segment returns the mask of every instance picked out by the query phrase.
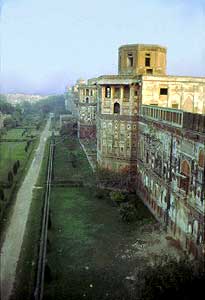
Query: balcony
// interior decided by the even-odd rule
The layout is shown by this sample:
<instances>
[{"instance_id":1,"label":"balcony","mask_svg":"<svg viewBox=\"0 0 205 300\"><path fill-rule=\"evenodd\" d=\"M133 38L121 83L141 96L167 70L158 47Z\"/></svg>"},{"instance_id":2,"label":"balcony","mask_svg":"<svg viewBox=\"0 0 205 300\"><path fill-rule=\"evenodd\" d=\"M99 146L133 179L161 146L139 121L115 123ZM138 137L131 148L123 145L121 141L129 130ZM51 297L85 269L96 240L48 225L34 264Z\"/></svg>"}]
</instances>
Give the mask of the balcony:
<instances>
[{"instance_id":1,"label":"balcony","mask_svg":"<svg viewBox=\"0 0 205 300\"><path fill-rule=\"evenodd\" d=\"M153 106L149 105L142 105L140 109L140 115L145 118L165 123L172 126L182 128L183 126L183 114L184 112L180 110L162 107Z\"/></svg>"}]
</instances>

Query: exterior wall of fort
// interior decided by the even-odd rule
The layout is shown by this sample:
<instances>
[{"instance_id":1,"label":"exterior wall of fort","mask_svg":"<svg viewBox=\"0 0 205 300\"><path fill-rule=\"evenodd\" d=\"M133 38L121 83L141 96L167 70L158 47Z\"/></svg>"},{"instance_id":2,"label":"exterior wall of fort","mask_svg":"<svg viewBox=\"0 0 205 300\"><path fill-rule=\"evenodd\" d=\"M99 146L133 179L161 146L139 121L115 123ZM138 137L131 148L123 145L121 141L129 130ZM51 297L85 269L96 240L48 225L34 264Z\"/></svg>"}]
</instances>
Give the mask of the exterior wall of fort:
<instances>
[{"instance_id":1,"label":"exterior wall of fort","mask_svg":"<svg viewBox=\"0 0 205 300\"><path fill-rule=\"evenodd\" d=\"M164 107L176 108L195 113L205 113L205 78L188 77L174 76L142 76L142 104L163 106Z\"/></svg>"},{"instance_id":2,"label":"exterior wall of fort","mask_svg":"<svg viewBox=\"0 0 205 300\"><path fill-rule=\"evenodd\" d=\"M139 130L138 145L139 146L137 168L138 176L136 184L138 193L157 219L166 225L168 230L179 240L182 246L195 256L201 256L205 248L204 224L205 206L205 116L200 116L201 128L198 119L190 124L190 114L181 111L147 106L142 106L141 113ZM189 126L197 126L194 130ZM169 120L166 119L169 114Z\"/></svg>"}]
</instances>

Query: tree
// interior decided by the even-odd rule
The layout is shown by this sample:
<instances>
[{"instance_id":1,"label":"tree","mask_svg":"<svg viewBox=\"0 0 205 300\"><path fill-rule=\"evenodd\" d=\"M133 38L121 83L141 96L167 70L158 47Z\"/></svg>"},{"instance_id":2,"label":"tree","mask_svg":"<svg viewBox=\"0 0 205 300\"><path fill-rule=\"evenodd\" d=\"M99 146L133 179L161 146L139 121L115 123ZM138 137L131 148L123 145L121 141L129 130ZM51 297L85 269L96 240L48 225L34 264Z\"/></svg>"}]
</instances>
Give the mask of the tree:
<instances>
[{"instance_id":1,"label":"tree","mask_svg":"<svg viewBox=\"0 0 205 300\"><path fill-rule=\"evenodd\" d=\"M20 161L18 160L16 162L18 170L20 166Z\"/></svg>"},{"instance_id":2,"label":"tree","mask_svg":"<svg viewBox=\"0 0 205 300\"><path fill-rule=\"evenodd\" d=\"M9 116L5 118L4 121L4 126L7 128L15 128L17 124L16 125L16 120L13 119L12 116Z\"/></svg>"},{"instance_id":3,"label":"tree","mask_svg":"<svg viewBox=\"0 0 205 300\"><path fill-rule=\"evenodd\" d=\"M18 171L18 169L17 162L15 162L13 166L13 174L16 175Z\"/></svg>"},{"instance_id":4,"label":"tree","mask_svg":"<svg viewBox=\"0 0 205 300\"><path fill-rule=\"evenodd\" d=\"M0 199L3 201L5 198L4 192L3 188L0 188Z\"/></svg>"},{"instance_id":5,"label":"tree","mask_svg":"<svg viewBox=\"0 0 205 300\"><path fill-rule=\"evenodd\" d=\"M10 170L8 173L8 181L12 186L13 180L13 174Z\"/></svg>"}]
</instances>

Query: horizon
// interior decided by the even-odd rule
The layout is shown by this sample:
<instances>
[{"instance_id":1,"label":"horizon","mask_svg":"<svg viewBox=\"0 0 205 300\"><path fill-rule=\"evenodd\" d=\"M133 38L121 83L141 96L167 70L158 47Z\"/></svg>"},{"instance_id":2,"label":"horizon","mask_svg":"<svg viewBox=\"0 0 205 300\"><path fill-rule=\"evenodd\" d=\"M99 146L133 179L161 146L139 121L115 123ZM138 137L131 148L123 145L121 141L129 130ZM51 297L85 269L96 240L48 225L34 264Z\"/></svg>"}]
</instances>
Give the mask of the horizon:
<instances>
[{"instance_id":1,"label":"horizon","mask_svg":"<svg viewBox=\"0 0 205 300\"><path fill-rule=\"evenodd\" d=\"M205 34L203 28L205 28L205 0L190 1L180 0L174 0L170 3L165 3L161 0L140 1L130 0L126 2L114 0L112 1L104 0L103 3L92 0L84 1L80 0L70 3L65 0L56 1L48 0L0 0L1 10L1 75L2 79L1 86L1 94L10 94L54 95L64 93L67 85L74 85L79 78L87 79L107 74L117 74L118 56L118 48L125 44L158 44L167 47L167 75L205 77L205 72L203 67L205 58Z\"/></svg>"}]
</instances>

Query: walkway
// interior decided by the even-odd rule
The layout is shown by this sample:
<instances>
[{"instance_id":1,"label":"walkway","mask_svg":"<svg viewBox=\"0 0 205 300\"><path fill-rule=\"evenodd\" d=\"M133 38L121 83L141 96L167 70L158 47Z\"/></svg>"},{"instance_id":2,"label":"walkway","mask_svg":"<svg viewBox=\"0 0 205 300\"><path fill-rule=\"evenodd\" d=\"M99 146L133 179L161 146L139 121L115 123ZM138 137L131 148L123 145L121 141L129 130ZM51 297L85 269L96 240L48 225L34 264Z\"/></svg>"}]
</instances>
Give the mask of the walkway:
<instances>
[{"instance_id":1,"label":"walkway","mask_svg":"<svg viewBox=\"0 0 205 300\"><path fill-rule=\"evenodd\" d=\"M1 300L8 300L11 295L14 283L17 264L19 258L23 240L25 230L32 198L32 191L37 181L41 166L44 154L45 147L47 139L50 135L49 126L50 128L50 119L49 119L44 130L41 135L40 142L35 154L34 158L23 183L17 194L16 202L14 208L10 223L5 238L1 251L0 279L1 293Z\"/></svg>"}]
</instances>

